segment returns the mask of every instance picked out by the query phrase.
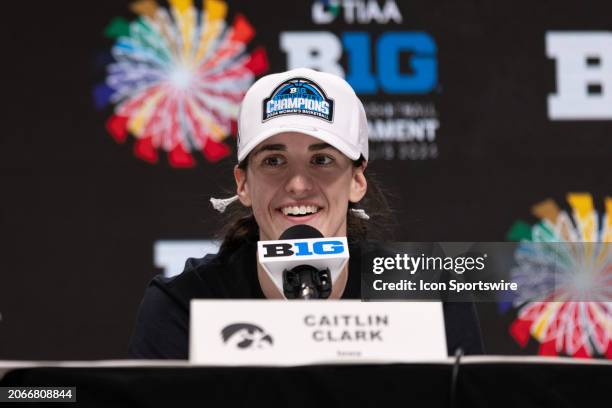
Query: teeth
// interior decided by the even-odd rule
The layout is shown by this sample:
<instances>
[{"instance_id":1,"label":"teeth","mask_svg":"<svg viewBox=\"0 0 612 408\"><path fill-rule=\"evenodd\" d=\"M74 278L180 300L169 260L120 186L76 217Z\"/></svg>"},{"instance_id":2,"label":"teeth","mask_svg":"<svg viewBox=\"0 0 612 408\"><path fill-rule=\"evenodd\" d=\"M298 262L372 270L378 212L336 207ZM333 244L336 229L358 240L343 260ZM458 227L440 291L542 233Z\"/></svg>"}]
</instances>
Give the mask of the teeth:
<instances>
[{"instance_id":1,"label":"teeth","mask_svg":"<svg viewBox=\"0 0 612 408\"><path fill-rule=\"evenodd\" d=\"M287 206L289 207L284 207L281 209L284 215L302 215L314 213L318 212L319 208L316 206Z\"/></svg>"}]
</instances>

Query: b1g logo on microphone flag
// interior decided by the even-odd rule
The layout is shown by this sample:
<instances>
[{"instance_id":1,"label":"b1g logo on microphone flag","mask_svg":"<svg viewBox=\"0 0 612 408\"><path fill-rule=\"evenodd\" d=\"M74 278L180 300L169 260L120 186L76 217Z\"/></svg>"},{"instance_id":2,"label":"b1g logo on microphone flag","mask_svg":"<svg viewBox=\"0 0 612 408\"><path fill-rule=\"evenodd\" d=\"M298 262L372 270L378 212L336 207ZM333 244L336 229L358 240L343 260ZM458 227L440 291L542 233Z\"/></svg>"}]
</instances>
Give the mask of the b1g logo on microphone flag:
<instances>
[{"instance_id":1,"label":"b1g logo on microphone flag","mask_svg":"<svg viewBox=\"0 0 612 408\"><path fill-rule=\"evenodd\" d=\"M277 116L289 114L299 114L313 116L325 120L329 122L333 122L333 115L334 101L326 96L325 92L314 82L306 78L295 78L281 84L275 89L270 97L264 99L263 104L263 116L262 121L266 121Z\"/></svg>"},{"instance_id":2,"label":"b1g logo on microphone flag","mask_svg":"<svg viewBox=\"0 0 612 408\"><path fill-rule=\"evenodd\" d=\"M281 242L266 244L268 243L262 243L263 255L264 258L275 257L289 257L294 256L301 257L313 255L336 255L345 252L344 242L340 240L309 240L290 243L285 241Z\"/></svg>"},{"instance_id":3,"label":"b1g logo on microphone flag","mask_svg":"<svg viewBox=\"0 0 612 408\"><path fill-rule=\"evenodd\" d=\"M257 241L257 253L258 261L280 291L284 292L283 274L285 270L291 270L299 266L307 265L319 270L328 269L331 275L331 283L335 282L350 258L347 237L320 237L318 238L296 238L271 241Z\"/></svg>"}]
</instances>

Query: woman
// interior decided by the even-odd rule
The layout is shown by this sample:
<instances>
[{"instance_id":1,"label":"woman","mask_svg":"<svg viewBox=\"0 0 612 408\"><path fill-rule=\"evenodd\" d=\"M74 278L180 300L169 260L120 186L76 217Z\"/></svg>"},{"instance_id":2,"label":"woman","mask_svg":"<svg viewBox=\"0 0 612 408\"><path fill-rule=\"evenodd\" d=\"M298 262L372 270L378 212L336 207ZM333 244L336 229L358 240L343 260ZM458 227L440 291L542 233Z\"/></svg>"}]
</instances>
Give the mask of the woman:
<instances>
[{"instance_id":1,"label":"woman","mask_svg":"<svg viewBox=\"0 0 612 408\"><path fill-rule=\"evenodd\" d=\"M171 279L156 277L148 287L140 309L129 352L134 358L167 358L184 359L188 357L189 301L194 298L283 298L282 290L277 287L256 260L256 244L257 240L276 240L288 228L299 223L316 227L325 237L348 236L350 261L333 284L330 299L360 298L360 242L367 237L369 215L363 210L355 208L363 199L384 210L385 202L372 186L367 198L368 186L365 174L368 157L368 130L365 112L362 104L348 83L336 76L307 69L298 69L260 78L247 92L241 106L238 122L238 163L234 169L237 196L224 200L212 200L214 207L222 211L238 199L242 213L228 228L218 254L201 259L188 259L183 274ZM472 304L456 304L444 305L449 354L460 348L469 353L478 353L482 351L478 325ZM371 222L380 223L376 216Z\"/></svg>"}]
</instances>

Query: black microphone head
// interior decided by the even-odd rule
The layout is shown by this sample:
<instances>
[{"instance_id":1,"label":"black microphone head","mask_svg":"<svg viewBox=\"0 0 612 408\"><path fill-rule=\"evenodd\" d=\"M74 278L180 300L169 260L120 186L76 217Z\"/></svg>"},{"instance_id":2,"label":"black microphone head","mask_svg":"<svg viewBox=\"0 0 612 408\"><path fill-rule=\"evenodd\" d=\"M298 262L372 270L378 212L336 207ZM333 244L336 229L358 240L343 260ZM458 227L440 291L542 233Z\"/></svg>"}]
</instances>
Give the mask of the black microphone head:
<instances>
[{"instance_id":1,"label":"black microphone head","mask_svg":"<svg viewBox=\"0 0 612 408\"><path fill-rule=\"evenodd\" d=\"M308 238L323 238L323 234L315 228L311 226L303 224L299 224L289 228L282 233L279 240L307 239Z\"/></svg>"}]
</instances>

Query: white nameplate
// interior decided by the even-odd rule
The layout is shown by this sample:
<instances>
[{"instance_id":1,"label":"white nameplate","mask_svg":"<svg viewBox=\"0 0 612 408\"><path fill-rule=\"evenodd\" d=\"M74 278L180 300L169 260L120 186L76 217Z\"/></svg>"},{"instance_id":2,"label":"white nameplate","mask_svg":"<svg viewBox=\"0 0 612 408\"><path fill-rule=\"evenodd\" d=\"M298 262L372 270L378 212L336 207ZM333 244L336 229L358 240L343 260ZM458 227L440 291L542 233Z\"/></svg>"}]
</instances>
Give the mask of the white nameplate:
<instances>
[{"instance_id":1,"label":"white nameplate","mask_svg":"<svg viewBox=\"0 0 612 408\"><path fill-rule=\"evenodd\" d=\"M283 300L191 300L190 343L189 359L193 363L207 365L264 365L283 366L311 364L349 362L354 363L383 363L446 360L447 352L442 304L438 302L367 302L340 300L287 301Z\"/></svg>"}]
</instances>

